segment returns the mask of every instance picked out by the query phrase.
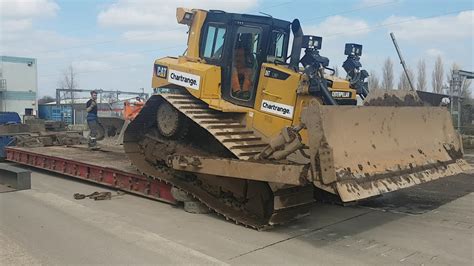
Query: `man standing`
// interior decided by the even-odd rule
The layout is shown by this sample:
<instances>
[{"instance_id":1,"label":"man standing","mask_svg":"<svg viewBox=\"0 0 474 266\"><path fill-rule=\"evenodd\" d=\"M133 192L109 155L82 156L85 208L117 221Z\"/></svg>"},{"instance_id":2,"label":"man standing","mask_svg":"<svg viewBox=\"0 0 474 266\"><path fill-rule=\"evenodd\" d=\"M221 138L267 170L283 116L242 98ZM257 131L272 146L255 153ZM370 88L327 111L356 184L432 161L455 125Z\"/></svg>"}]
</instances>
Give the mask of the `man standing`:
<instances>
[{"instance_id":1,"label":"man standing","mask_svg":"<svg viewBox=\"0 0 474 266\"><path fill-rule=\"evenodd\" d=\"M90 129L89 140L88 144L90 148L97 148L97 135L99 132L101 126L98 120L98 116L97 113L98 109L97 104L97 92L95 91L90 91L91 97L86 104L87 117L87 121L89 129Z\"/></svg>"}]
</instances>

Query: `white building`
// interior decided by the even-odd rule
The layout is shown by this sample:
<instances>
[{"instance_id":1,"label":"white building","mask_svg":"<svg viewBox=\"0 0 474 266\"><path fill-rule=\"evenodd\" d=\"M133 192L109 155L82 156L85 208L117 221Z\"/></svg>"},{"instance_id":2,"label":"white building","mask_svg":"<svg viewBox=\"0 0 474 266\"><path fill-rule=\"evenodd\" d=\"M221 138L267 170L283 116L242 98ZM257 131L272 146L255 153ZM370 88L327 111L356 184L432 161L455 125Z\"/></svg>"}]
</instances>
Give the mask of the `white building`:
<instances>
[{"instance_id":1,"label":"white building","mask_svg":"<svg viewBox=\"0 0 474 266\"><path fill-rule=\"evenodd\" d=\"M0 56L0 111L5 112L17 112L20 116L36 114L37 112L37 69L37 64L36 59L32 58L5 56Z\"/></svg>"}]
</instances>

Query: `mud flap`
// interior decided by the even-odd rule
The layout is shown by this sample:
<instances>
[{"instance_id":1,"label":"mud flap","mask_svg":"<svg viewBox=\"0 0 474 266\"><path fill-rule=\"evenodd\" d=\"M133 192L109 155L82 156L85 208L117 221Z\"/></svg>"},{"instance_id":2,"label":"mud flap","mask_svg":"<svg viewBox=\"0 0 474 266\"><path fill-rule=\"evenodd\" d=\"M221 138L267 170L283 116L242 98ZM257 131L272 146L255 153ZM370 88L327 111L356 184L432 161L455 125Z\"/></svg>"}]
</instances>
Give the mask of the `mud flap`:
<instances>
[{"instance_id":1,"label":"mud flap","mask_svg":"<svg viewBox=\"0 0 474 266\"><path fill-rule=\"evenodd\" d=\"M319 155L313 162L319 173L314 182L315 186L325 189L329 186L336 191L344 202L357 200L408 187L440 178L461 173L470 167L462 158L462 147L458 133L454 130L449 112L444 108L440 107L404 106L396 107L374 106L324 106L314 102L303 110L302 119L307 128L308 132L310 151L318 150L326 145L326 149L331 148L335 178L324 176L324 168L328 169L328 157ZM326 166L316 165L324 162ZM313 125L317 121L320 125ZM319 145L316 149L313 145Z\"/></svg>"}]
</instances>

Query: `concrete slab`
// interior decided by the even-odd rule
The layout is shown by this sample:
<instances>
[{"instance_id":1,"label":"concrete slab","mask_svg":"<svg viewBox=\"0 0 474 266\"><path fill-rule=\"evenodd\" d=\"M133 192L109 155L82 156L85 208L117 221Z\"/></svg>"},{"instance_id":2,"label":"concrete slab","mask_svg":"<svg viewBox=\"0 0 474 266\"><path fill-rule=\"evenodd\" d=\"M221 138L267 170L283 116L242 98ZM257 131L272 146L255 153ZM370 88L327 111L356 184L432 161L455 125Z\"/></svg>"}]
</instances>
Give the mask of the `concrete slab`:
<instances>
[{"instance_id":1,"label":"concrete slab","mask_svg":"<svg viewBox=\"0 0 474 266\"><path fill-rule=\"evenodd\" d=\"M11 188L17 190L23 190L31 188L31 172L22 168L17 167L13 166L9 163L0 163L0 184Z\"/></svg>"}]
</instances>

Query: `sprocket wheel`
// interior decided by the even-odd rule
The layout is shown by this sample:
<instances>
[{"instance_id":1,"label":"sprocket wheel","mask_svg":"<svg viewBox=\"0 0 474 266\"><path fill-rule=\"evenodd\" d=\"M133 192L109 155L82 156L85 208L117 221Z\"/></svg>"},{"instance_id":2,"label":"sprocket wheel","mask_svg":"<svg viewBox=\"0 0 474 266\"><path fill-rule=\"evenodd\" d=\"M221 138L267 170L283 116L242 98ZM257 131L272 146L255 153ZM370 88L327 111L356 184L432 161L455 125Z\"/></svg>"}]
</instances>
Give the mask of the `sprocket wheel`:
<instances>
[{"instance_id":1,"label":"sprocket wheel","mask_svg":"<svg viewBox=\"0 0 474 266\"><path fill-rule=\"evenodd\" d=\"M170 138L174 138L174 139L182 137L186 133L187 129L187 125L184 116L170 104L164 101L158 106L157 115L157 127L160 134L165 137Z\"/></svg>"}]
</instances>

